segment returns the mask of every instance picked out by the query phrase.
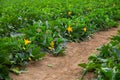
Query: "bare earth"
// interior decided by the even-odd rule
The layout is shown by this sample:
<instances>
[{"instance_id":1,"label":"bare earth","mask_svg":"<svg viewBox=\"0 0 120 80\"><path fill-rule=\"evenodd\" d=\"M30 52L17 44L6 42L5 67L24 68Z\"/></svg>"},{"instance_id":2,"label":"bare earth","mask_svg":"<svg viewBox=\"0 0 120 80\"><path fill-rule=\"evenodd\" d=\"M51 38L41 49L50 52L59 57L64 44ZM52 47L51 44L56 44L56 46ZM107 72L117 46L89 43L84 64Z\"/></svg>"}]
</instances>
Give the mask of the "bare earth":
<instances>
[{"instance_id":1,"label":"bare earth","mask_svg":"<svg viewBox=\"0 0 120 80\"><path fill-rule=\"evenodd\" d=\"M96 48L99 47L104 44L108 43L110 38L112 35L116 35L118 29L119 30L120 30L120 26L117 28L112 28L107 31L102 31L95 33L92 39L90 40L79 43L73 43L75 42L69 43L67 44L66 55L67 56L59 57L53 57L48 55L44 58L45 59L34 63L30 63L27 67L28 71L29 72L23 73L19 75L18 76L11 73L11 75L13 79L14 80L79 80L81 76L83 69L78 66L78 64L83 62L87 62L88 57L93 53L96 52ZM90 80L90 79L92 75L90 74L87 75L88 80Z\"/></svg>"}]
</instances>

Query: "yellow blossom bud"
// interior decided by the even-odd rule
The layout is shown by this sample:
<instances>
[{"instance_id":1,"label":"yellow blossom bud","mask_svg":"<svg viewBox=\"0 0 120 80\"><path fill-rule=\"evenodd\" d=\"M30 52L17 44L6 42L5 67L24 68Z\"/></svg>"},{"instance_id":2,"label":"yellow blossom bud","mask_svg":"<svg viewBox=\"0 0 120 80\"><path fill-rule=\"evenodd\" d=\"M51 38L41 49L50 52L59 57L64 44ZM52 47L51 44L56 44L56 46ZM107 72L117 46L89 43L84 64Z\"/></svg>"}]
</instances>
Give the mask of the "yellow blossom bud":
<instances>
[{"instance_id":1,"label":"yellow blossom bud","mask_svg":"<svg viewBox=\"0 0 120 80\"><path fill-rule=\"evenodd\" d=\"M48 47L51 52L53 49L53 47Z\"/></svg>"},{"instance_id":2,"label":"yellow blossom bud","mask_svg":"<svg viewBox=\"0 0 120 80\"><path fill-rule=\"evenodd\" d=\"M83 29L85 33L87 30L87 28L85 27Z\"/></svg>"},{"instance_id":3,"label":"yellow blossom bud","mask_svg":"<svg viewBox=\"0 0 120 80\"><path fill-rule=\"evenodd\" d=\"M55 42L54 44L53 40L50 44L51 47L54 47Z\"/></svg>"},{"instance_id":4,"label":"yellow blossom bud","mask_svg":"<svg viewBox=\"0 0 120 80\"><path fill-rule=\"evenodd\" d=\"M73 13L70 11L69 10L68 15L71 15Z\"/></svg>"},{"instance_id":5,"label":"yellow blossom bud","mask_svg":"<svg viewBox=\"0 0 120 80\"><path fill-rule=\"evenodd\" d=\"M72 32L72 30L73 32L72 27L69 26L67 29L68 32Z\"/></svg>"},{"instance_id":6,"label":"yellow blossom bud","mask_svg":"<svg viewBox=\"0 0 120 80\"><path fill-rule=\"evenodd\" d=\"M31 43L32 42L27 39L24 39L25 46L26 45Z\"/></svg>"}]
</instances>

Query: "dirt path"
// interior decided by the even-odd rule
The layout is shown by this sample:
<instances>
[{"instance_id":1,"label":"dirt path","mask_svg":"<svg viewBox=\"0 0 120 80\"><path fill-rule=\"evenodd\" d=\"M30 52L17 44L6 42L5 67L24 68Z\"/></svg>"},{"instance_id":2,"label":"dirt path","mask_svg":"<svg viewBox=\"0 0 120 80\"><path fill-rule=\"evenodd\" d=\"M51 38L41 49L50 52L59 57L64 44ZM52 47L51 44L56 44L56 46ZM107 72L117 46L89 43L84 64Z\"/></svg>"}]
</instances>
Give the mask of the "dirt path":
<instances>
[{"instance_id":1,"label":"dirt path","mask_svg":"<svg viewBox=\"0 0 120 80\"><path fill-rule=\"evenodd\" d=\"M91 53L96 52L96 48L99 47L104 44L109 42L109 40L112 35L116 35L118 29L119 31L120 29L120 25L118 28L114 28L110 29L107 31L102 31L95 33L95 34L91 40L79 43L68 43L67 45L66 56L62 57L54 57L46 56L44 60L34 63L29 64L27 68L29 72L21 74L18 76L17 76L13 74L11 74L11 75L13 79L14 80L78 80L81 76L82 71L83 69L77 66L78 64L83 62L87 62L87 58L89 57ZM89 75L88 78L89 78L88 80L90 79L91 75Z\"/></svg>"}]
</instances>

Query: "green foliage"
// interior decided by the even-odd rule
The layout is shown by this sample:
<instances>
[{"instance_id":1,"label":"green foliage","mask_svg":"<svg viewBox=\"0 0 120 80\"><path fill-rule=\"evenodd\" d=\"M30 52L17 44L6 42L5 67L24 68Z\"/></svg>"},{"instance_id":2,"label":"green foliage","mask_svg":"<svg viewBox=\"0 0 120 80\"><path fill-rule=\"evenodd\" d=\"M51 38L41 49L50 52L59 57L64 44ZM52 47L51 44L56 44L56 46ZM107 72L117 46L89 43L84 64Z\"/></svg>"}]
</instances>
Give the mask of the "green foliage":
<instances>
[{"instance_id":1,"label":"green foliage","mask_svg":"<svg viewBox=\"0 0 120 80\"><path fill-rule=\"evenodd\" d=\"M23 28L20 30L19 31L19 32L23 32L26 36L26 37L30 37L34 39L34 44L35 42L38 46L42 46L41 47L44 52L48 51L46 52L52 52L55 56L59 55L63 55L64 54L65 44L66 39L61 36L59 32L57 27L50 27L47 21L46 22L46 26L43 25L42 21L38 21L40 22L34 22L33 26L29 26L25 28ZM51 46L51 42L53 42L53 47Z\"/></svg>"},{"instance_id":2,"label":"green foliage","mask_svg":"<svg viewBox=\"0 0 120 80\"><path fill-rule=\"evenodd\" d=\"M65 46L67 41L80 41L85 39L90 36L95 32L101 30L105 30L111 27L115 27L118 25L116 21L116 20L120 19L120 9L119 11L120 5L120 1L118 0L73 0L28 0L0 0L0 69L4 68L6 73L5 74L1 72L0 75L0 79L4 79L6 75L6 80L8 79L9 71L12 71L18 74L22 72L23 72L21 68L21 67L26 65L31 60L39 60L44 56L46 52L51 53L55 56L62 55L64 55ZM102 54L107 57L107 53L106 55ZM89 65L93 65L95 64L91 64ZM117 51L119 50L114 50Z\"/></svg>"},{"instance_id":3,"label":"green foliage","mask_svg":"<svg viewBox=\"0 0 120 80\"><path fill-rule=\"evenodd\" d=\"M89 62L87 64L83 63L82 63L78 65L84 68L85 68L83 72L83 74L81 80L83 80L83 78L86 73L86 72L91 71L95 72L96 76L96 79L99 80L108 80L106 79L113 80L120 80L120 75L119 77L120 73L120 31L119 31L117 36L113 36L111 39L111 40L108 44L104 45L100 48L98 50L100 51L99 54L94 54L92 55L88 58Z\"/></svg>"},{"instance_id":4,"label":"green foliage","mask_svg":"<svg viewBox=\"0 0 120 80\"><path fill-rule=\"evenodd\" d=\"M28 64L29 61L34 60L38 60L42 58L45 54L44 53L39 50L41 50L39 46L35 44L31 43L27 44L25 44L25 41L23 37L13 37L9 38L7 37L3 37L5 38L0 38L0 72L1 70L0 75L0 79L5 79L7 80L9 78L10 80L9 75L9 71L11 71L17 73L17 74L21 72L21 66L26 66L24 65ZM19 70L16 70L17 69Z\"/></svg>"},{"instance_id":5,"label":"green foliage","mask_svg":"<svg viewBox=\"0 0 120 80\"><path fill-rule=\"evenodd\" d=\"M73 41L80 40L84 37L90 36L91 34L97 30L103 30L113 26L117 26L117 23L114 21L117 20L120 18L119 13L120 15L119 6L120 2L117 0L116 1L112 0L105 0L107 1L101 0L98 1L94 0L95 1L87 0L83 0L85 1L79 0L74 1L70 0L55 0L49 1L41 0L43 1L35 0L26 1L28 0L14 0L8 1L10 0L4 0L6 1L1 1L0 16L0 31L1 37L8 36L13 32L13 33L22 28L24 28L28 26L29 25L33 26L34 22L39 22L39 20L43 22L44 27L47 27L46 22L47 20L51 28L56 27L58 27L60 32L59 33L66 38ZM73 28L73 32L72 32L70 37L69 33L68 35L66 29L69 25L70 26ZM86 27L87 27L87 32L84 34L83 28Z\"/></svg>"},{"instance_id":6,"label":"green foliage","mask_svg":"<svg viewBox=\"0 0 120 80\"><path fill-rule=\"evenodd\" d=\"M6 65L1 65L0 63L0 79L10 80L9 74L9 70L8 67L4 66Z\"/></svg>"}]
</instances>

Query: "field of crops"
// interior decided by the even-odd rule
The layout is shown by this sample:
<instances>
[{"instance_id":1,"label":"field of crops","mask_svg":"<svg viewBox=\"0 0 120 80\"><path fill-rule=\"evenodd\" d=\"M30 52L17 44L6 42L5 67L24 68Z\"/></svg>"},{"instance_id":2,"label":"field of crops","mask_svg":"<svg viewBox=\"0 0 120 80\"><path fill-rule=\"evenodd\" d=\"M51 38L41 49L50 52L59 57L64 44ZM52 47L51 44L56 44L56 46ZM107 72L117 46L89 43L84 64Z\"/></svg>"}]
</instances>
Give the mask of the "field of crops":
<instances>
[{"instance_id":1,"label":"field of crops","mask_svg":"<svg viewBox=\"0 0 120 80\"><path fill-rule=\"evenodd\" d=\"M120 31L118 31L118 35L117 36L113 36L111 39L111 40L108 44L101 46L103 47L98 48L99 54L93 54L88 58L89 62L86 64L87 63L82 63L78 65L84 68L84 69L81 79L82 80L84 80L84 77L86 73L90 71L95 73L96 76L97 77L92 79L95 80L93 79L97 80L95 79L100 80L108 80L106 79L111 80L120 80L120 75L119 77L120 73Z\"/></svg>"},{"instance_id":2,"label":"field of crops","mask_svg":"<svg viewBox=\"0 0 120 80\"><path fill-rule=\"evenodd\" d=\"M118 0L66 0L16 0L0 0L0 79L10 80L10 79L9 75L10 71L15 73L18 74L22 72L24 72L23 66L27 65L29 61L33 60L34 61L41 60L46 54L47 53L55 55L53 56L58 56L65 55L65 51L66 47L65 46L67 42L75 41L76 42L84 41L84 40L93 35L96 31L105 30L112 27L116 27L119 25L116 21L120 19L120 1ZM110 80L114 80L116 79L112 79Z\"/></svg>"}]
</instances>

